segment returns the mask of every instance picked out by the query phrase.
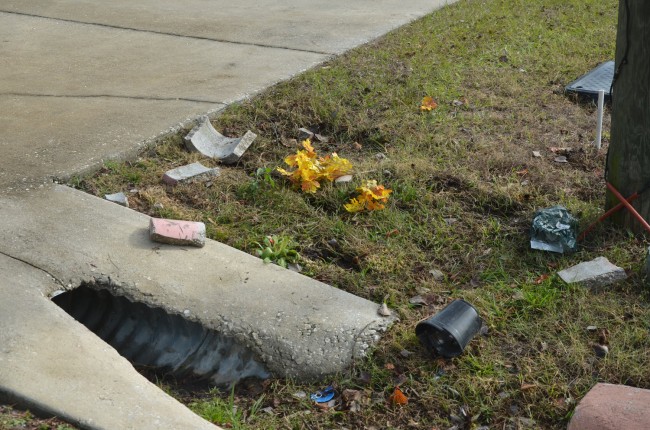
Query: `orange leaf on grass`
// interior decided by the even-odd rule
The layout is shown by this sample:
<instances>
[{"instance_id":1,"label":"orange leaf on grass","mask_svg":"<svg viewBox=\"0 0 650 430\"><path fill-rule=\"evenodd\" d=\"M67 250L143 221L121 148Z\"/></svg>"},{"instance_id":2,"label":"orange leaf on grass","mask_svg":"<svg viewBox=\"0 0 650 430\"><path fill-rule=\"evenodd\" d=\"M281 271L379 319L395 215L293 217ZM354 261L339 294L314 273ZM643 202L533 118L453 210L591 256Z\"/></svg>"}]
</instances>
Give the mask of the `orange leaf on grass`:
<instances>
[{"instance_id":1,"label":"orange leaf on grass","mask_svg":"<svg viewBox=\"0 0 650 430\"><path fill-rule=\"evenodd\" d=\"M399 387L395 387L393 394L389 397L390 402L393 404L398 405L404 405L408 404L408 399L404 394Z\"/></svg>"},{"instance_id":2,"label":"orange leaf on grass","mask_svg":"<svg viewBox=\"0 0 650 430\"><path fill-rule=\"evenodd\" d=\"M436 101L433 97L429 96L425 96L422 100L420 108L423 111L430 111L437 108L438 105Z\"/></svg>"},{"instance_id":3,"label":"orange leaf on grass","mask_svg":"<svg viewBox=\"0 0 650 430\"><path fill-rule=\"evenodd\" d=\"M542 274L533 282L538 285L542 283L547 279L549 278L549 275L547 274Z\"/></svg>"}]
</instances>

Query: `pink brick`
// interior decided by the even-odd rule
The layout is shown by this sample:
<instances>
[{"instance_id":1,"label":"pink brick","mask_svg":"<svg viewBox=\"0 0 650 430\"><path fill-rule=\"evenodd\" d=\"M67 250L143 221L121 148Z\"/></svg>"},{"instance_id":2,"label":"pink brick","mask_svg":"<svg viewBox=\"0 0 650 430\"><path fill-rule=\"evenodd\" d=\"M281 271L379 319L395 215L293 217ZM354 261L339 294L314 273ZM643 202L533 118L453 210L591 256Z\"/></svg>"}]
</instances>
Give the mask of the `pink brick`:
<instances>
[{"instance_id":1,"label":"pink brick","mask_svg":"<svg viewBox=\"0 0 650 430\"><path fill-rule=\"evenodd\" d=\"M567 430L650 430L650 390L619 385L600 383L593 387L579 403L569 424Z\"/></svg>"},{"instance_id":2,"label":"pink brick","mask_svg":"<svg viewBox=\"0 0 650 430\"><path fill-rule=\"evenodd\" d=\"M177 245L187 245L203 247L205 243L206 233L205 223L200 222L184 221L156 218L151 218L149 229L151 240L162 243Z\"/></svg>"}]
</instances>

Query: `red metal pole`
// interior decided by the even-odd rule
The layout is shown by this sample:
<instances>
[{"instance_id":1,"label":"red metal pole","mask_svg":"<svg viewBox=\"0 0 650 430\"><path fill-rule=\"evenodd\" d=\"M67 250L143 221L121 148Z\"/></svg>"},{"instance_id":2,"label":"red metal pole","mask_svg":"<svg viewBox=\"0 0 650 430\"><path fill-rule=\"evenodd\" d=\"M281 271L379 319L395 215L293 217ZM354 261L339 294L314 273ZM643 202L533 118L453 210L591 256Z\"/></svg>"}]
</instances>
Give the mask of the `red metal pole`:
<instances>
[{"instance_id":1,"label":"red metal pole","mask_svg":"<svg viewBox=\"0 0 650 430\"><path fill-rule=\"evenodd\" d=\"M590 233L598 224L606 219L623 208L624 208L624 203L620 203L609 210L604 214L598 218L598 220L593 223L589 226L582 232L578 238L578 242L584 239L588 233ZM631 203L636 200L640 196L636 192L627 198L627 202Z\"/></svg>"},{"instance_id":2,"label":"red metal pole","mask_svg":"<svg viewBox=\"0 0 650 430\"><path fill-rule=\"evenodd\" d=\"M650 226L645 220L626 199L618 192L614 186L607 182L606 185L610 191L630 212L642 225L645 230L650 233Z\"/></svg>"}]
</instances>

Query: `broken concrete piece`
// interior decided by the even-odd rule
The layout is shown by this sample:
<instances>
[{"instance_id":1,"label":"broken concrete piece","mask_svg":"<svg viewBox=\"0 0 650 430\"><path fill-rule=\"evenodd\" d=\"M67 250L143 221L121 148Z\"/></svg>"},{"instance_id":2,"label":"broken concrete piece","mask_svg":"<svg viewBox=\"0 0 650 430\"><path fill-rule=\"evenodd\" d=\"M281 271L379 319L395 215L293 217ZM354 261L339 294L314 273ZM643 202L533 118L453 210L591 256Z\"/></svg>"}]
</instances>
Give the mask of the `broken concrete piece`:
<instances>
[{"instance_id":1,"label":"broken concrete piece","mask_svg":"<svg viewBox=\"0 0 650 430\"><path fill-rule=\"evenodd\" d=\"M598 358L604 358L609 352L609 347L606 345L597 344L593 344L592 347L594 351L594 352Z\"/></svg>"},{"instance_id":2,"label":"broken concrete piece","mask_svg":"<svg viewBox=\"0 0 650 430\"><path fill-rule=\"evenodd\" d=\"M205 224L201 222L182 221L158 218L151 218L150 221L149 231L151 240L162 243L177 245L187 245L201 247L205 246L206 232Z\"/></svg>"},{"instance_id":3,"label":"broken concrete piece","mask_svg":"<svg viewBox=\"0 0 650 430\"><path fill-rule=\"evenodd\" d=\"M445 280L445 275L441 270L437 269L433 269L429 270L429 272L432 276L435 281L441 282Z\"/></svg>"},{"instance_id":4,"label":"broken concrete piece","mask_svg":"<svg viewBox=\"0 0 650 430\"><path fill-rule=\"evenodd\" d=\"M237 162L255 139L257 135L248 130L242 138L229 138L224 136L214 129L207 117L203 117L197 126L193 128L185 138L185 144L188 150L199 152L205 156L216 159L226 164L232 164Z\"/></svg>"},{"instance_id":5,"label":"broken concrete piece","mask_svg":"<svg viewBox=\"0 0 650 430\"><path fill-rule=\"evenodd\" d=\"M566 156L559 156L555 158L554 161L558 163L568 163L568 160Z\"/></svg>"},{"instance_id":6,"label":"broken concrete piece","mask_svg":"<svg viewBox=\"0 0 650 430\"><path fill-rule=\"evenodd\" d=\"M319 142L325 143L329 142L329 137L319 134L315 133L314 136Z\"/></svg>"},{"instance_id":7,"label":"broken concrete piece","mask_svg":"<svg viewBox=\"0 0 650 430\"><path fill-rule=\"evenodd\" d=\"M385 302L381 304L378 310L379 315L386 317L391 316L392 314L391 310L389 309Z\"/></svg>"},{"instance_id":8,"label":"broken concrete piece","mask_svg":"<svg viewBox=\"0 0 650 430\"><path fill-rule=\"evenodd\" d=\"M591 261L584 262L558 272L561 279L568 283L578 283L589 288L599 288L627 278L625 270L613 264L605 257L599 257Z\"/></svg>"},{"instance_id":9,"label":"broken concrete piece","mask_svg":"<svg viewBox=\"0 0 650 430\"><path fill-rule=\"evenodd\" d=\"M122 206L129 207L128 199L126 195L122 192L118 192L118 193L111 194L107 194L105 195L105 199L114 203L118 204Z\"/></svg>"},{"instance_id":10,"label":"broken concrete piece","mask_svg":"<svg viewBox=\"0 0 650 430\"><path fill-rule=\"evenodd\" d=\"M314 133L309 130L305 128L299 128L298 133L299 131L298 138L300 141L308 139L313 139L314 137Z\"/></svg>"},{"instance_id":11,"label":"broken concrete piece","mask_svg":"<svg viewBox=\"0 0 650 430\"><path fill-rule=\"evenodd\" d=\"M599 383L594 386L580 402L566 430L640 430L650 428L650 410L648 406L650 402L650 390L621 385Z\"/></svg>"},{"instance_id":12,"label":"broken concrete piece","mask_svg":"<svg viewBox=\"0 0 650 430\"><path fill-rule=\"evenodd\" d=\"M344 175L335 179L334 182L337 184L343 184L348 183L352 181L353 177L352 175Z\"/></svg>"},{"instance_id":13,"label":"broken concrete piece","mask_svg":"<svg viewBox=\"0 0 650 430\"><path fill-rule=\"evenodd\" d=\"M217 168L209 168L202 165L199 161L191 164L179 167L166 172L163 177L163 182L164 182L170 185L175 185L181 182L192 182L200 180L207 180L208 178L218 176L221 171Z\"/></svg>"}]
</instances>

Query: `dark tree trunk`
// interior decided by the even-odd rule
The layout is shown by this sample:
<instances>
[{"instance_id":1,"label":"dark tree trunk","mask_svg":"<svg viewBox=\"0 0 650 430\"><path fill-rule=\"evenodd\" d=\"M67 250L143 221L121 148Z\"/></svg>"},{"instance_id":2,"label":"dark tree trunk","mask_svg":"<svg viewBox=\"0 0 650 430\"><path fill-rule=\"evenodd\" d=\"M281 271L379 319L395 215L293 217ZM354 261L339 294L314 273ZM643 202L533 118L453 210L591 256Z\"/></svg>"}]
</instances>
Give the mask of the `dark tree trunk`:
<instances>
[{"instance_id":1,"label":"dark tree trunk","mask_svg":"<svg viewBox=\"0 0 650 430\"><path fill-rule=\"evenodd\" d=\"M608 180L623 196L627 197L650 186L650 0L620 0L616 49L616 67L621 69L614 83L611 128L611 140L607 162ZM626 210L622 210L612 219L617 223L638 233L644 231L637 220ZM650 189L632 204L646 220L650 220ZM608 191L606 205L608 209L620 202Z\"/></svg>"}]
</instances>

